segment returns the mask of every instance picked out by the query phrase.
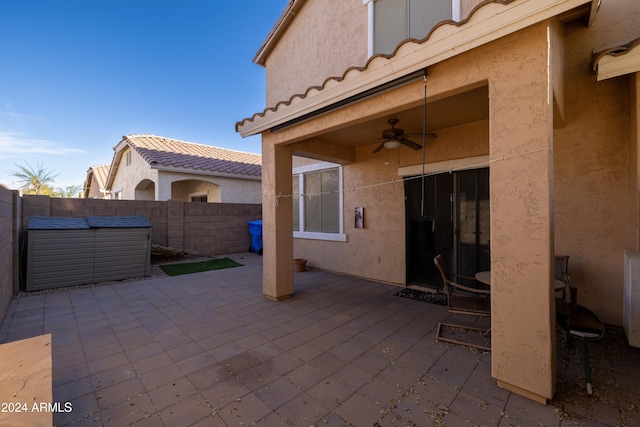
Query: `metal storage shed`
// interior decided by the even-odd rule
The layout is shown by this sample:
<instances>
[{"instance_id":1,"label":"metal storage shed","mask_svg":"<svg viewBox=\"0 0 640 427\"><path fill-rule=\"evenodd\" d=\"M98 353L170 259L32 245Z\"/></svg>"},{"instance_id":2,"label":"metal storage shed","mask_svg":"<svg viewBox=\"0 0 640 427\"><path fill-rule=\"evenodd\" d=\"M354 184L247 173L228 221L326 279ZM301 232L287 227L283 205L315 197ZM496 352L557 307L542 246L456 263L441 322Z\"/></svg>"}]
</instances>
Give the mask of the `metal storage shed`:
<instances>
[{"instance_id":1,"label":"metal storage shed","mask_svg":"<svg viewBox=\"0 0 640 427\"><path fill-rule=\"evenodd\" d=\"M30 291L140 277L150 275L151 224L145 216L92 216L81 218L30 217L28 227L28 237L26 291Z\"/></svg>"}]
</instances>

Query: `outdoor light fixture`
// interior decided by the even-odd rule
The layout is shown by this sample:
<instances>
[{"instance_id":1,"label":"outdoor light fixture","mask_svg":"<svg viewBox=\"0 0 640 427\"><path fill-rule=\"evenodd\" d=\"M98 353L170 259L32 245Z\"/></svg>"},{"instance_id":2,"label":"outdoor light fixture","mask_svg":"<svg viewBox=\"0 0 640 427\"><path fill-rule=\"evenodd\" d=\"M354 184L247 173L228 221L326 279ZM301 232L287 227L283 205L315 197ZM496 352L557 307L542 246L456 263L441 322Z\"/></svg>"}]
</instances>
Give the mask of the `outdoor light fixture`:
<instances>
[{"instance_id":1,"label":"outdoor light fixture","mask_svg":"<svg viewBox=\"0 0 640 427\"><path fill-rule=\"evenodd\" d=\"M388 140L384 142L384 147L388 149L395 149L400 147L401 145L401 143L397 140Z\"/></svg>"}]
</instances>

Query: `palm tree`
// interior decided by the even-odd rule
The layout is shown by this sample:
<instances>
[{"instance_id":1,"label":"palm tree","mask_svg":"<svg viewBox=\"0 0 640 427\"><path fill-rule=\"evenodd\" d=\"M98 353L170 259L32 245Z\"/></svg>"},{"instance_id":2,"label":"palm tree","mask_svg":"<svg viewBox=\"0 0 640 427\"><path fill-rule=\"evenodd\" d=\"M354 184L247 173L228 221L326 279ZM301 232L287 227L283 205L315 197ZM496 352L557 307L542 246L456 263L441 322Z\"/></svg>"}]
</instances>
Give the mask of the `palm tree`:
<instances>
[{"instance_id":1,"label":"palm tree","mask_svg":"<svg viewBox=\"0 0 640 427\"><path fill-rule=\"evenodd\" d=\"M57 197L66 198L75 198L79 197L79 194L82 189L82 185L70 185L65 187L66 188L59 187L55 193L56 198Z\"/></svg>"},{"instance_id":2,"label":"palm tree","mask_svg":"<svg viewBox=\"0 0 640 427\"><path fill-rule=\"evenodd\" d=\"M52 187L50 185L54 180L57 175L47 169L40 164L39 163L36 170L26 162L26 166L15 164L15 166L19 169L11 172L11 175L19 179L18 183L22 186L20 187L25 194L34 194L39 195L45 190Z\"/></svg>"}]
</instances>

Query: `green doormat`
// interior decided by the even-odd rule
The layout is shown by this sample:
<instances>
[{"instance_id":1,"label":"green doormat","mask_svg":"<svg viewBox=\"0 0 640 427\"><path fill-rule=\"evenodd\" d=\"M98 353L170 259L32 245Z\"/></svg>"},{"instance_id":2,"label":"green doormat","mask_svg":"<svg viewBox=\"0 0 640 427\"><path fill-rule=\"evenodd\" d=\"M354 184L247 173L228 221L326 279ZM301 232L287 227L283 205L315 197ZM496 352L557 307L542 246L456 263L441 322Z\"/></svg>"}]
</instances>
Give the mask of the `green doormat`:
<instances>
[{"instance_id":1,"label":"green doormat","mask_svg":"<svg viewBox=\"0 0 640 427\"><path fill-rule=\"evenodd\" d=\"M223 258L221 259L211 259L206 261L189 263L185 263L161 265L159 266L167 275L172 276L201 272L212 270L242 266L243 264L238 263L228 258Z\"/></svg>"}]
</instances>

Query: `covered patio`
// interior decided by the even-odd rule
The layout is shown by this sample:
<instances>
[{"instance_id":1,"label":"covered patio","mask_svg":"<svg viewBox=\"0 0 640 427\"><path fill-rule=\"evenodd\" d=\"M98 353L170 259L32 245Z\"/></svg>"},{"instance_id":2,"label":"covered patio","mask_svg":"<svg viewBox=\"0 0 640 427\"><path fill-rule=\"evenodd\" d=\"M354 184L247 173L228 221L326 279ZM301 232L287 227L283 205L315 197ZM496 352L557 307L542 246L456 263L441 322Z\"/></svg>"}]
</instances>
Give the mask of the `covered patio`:
<instances>
[{"instance_id":1,"label":"covered patio","mask_svg":"<svg viewBox=\"0 0 640 427\"><path fill-rule=\"evenodd\" d=\"M295 296L282 302L273 302L262 295L262 259L254 259L242 267L179 276L109 284L23 296L14 299L0 329L0 343L52 333L53 401L72 403L73 411L52 415L55 426L123 426L236 426L240 425L295 426L489 425L494 426L636 425L640 422L639 393L640 351L627 346L622 330L609 328L603 341L591 344L594 396L586 396L580 349L578 343L558 344L558 383L554 400L545 406L498 387L491 375L491 353L436 342L435 335L439 321L472 322L474 317L448 314L446 307L396 296L398 287L312 269L295 275Z\"/></svg>"}]
</instances>

